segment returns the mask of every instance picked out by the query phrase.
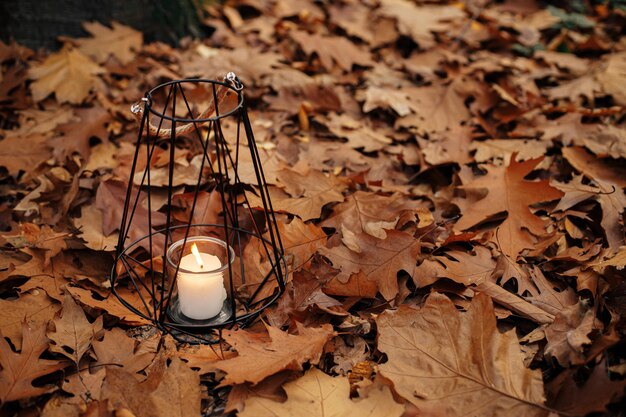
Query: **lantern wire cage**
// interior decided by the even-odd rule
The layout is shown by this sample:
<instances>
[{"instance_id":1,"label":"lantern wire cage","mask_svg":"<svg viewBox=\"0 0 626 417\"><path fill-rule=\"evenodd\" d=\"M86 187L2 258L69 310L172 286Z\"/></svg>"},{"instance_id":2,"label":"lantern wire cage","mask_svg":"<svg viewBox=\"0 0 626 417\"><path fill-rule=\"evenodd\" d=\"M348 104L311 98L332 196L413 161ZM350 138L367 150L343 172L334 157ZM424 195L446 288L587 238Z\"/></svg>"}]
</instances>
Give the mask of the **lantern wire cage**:
<instances>
[{"instance_id":1,"label":"lantern wire cage","mask_svg":"<svg viewBox=\"0 0 626 417\"><path fill-rule=\"evenodd\" d=\"M142 100L130 108L139 122L139 132L133 157L123 210L115 261L110 278L112 291L122 304L143 321L150 322L165 333L170 333L179 341L194 343L215 343L221 340L222 329L248 325L284 292L288 271L277 222L243 94L243 84L232 71L221 81L202 79L188 79L172 81L160 85L147 92ZM217 303L218 314L211 317L192 318L185 314L182 283L183 277L191 277L190 285L197 285L203 278L181 267L181 259L192 250L196 242L200 251L221 253L221 268L212 272L223 279L224 298L202 299L202 292L190 287L185 291L201 309L207 303Z\"/></svg>"}]
</instances>

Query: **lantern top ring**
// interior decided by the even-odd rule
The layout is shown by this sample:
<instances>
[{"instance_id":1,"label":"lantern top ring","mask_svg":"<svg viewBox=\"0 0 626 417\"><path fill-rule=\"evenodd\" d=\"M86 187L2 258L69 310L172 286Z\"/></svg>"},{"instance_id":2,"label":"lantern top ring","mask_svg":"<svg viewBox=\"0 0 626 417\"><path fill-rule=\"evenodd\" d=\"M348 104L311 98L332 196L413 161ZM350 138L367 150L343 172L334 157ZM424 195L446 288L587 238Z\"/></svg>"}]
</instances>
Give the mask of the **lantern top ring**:
<instances>
[{"instance_id":1,"label":"lantern top ring","mask_svg":"<svg viewBox=\"0 0 626 417\"><path fill-rule=\"evenodd\" d=\"M142 100L145 101L145 108L152 114L157 117L177 123L202 123L213 122L227 117L240 111L244 104L243 85L235 75L233 81L225 77L225 82L213 80L193 78L166 82L161 84L147 92ZM185 84L204 84L211 91L215 92L219 89L227 88L227 92L231 92L237 95L237 104L225 112L214 115L210 117L200 118L191 118L173 117L157 110L153 105L153 94L160 92L164 93L166 97L171 94L176 94L177 89L181 91ZM170 91L168 92L168 86Z\"/></svg>"}]
</instances>

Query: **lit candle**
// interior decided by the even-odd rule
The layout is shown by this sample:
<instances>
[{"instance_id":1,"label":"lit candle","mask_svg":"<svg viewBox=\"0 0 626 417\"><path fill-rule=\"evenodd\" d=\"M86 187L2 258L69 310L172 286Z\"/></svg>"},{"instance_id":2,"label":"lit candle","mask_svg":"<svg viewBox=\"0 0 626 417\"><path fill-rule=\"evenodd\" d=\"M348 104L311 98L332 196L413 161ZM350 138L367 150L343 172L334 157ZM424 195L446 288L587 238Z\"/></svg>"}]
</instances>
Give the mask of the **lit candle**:
<instances>
[{"instance_id":1,"label":"lit candle","mask_svg":"<svg viewBox=\"0 0 626 417\"><path fill-rule=\"evenodd\" d=\"M181 312L189 318L199 320L209 319L220 313L226 296L226 291L224 287L222 271L215 272L223 266L218 257L207 253L201 253L194 242L191 247L191 253L182 257L177 276L178 295Z\"/></svg>"}]
</instances>

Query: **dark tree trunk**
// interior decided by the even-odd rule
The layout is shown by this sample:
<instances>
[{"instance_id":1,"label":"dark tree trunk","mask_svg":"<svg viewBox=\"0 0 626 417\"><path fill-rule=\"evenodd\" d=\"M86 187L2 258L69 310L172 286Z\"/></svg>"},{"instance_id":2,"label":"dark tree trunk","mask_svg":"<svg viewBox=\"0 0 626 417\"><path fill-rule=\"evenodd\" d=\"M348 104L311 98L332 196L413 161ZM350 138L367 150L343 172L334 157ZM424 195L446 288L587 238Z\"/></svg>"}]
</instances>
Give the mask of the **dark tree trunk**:
<instances>
[{"instance_id":1,"label":"dark tree trunk","mask_svg":"<svg viewBox=\"0 0 626 417\"><path fill-rule=\"evenodd\" d=\"M58 36L78 37L87 36L80 23L87 21L96 21L106 24L114 20L132 27L143 32L147 41L158 40L174 44L182 37L188 35L199 37L203 35L198 16L198 9L194 0L107 0L101 1L69 0L0 0L0 39L6 42L13 39L24 45L34 48L56 49L61 45L57 40Z\"/></svg>"}]
</instances>

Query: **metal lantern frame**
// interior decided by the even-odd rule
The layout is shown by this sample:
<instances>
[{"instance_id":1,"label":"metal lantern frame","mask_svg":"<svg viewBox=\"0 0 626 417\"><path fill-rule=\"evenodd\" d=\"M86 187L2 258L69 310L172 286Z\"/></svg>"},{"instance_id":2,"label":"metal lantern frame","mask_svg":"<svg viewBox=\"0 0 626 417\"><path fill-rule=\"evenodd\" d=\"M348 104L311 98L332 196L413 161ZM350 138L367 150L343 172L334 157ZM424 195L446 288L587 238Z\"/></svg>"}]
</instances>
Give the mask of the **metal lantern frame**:
<instances>
[{"instance_id":1,"label":"metal lantern frame","mask_svg":"<svg viewBox=\"0 0 626 417\"><path fill-rule=\"evenodd\" d=\"M126 308L166 333L172 334L177 340L192 343L212 343L220 341L222 329L248 325L284 293L288 274L284 251L265 176L247 110L241 81L232 71L221 81L205 79L185 79L166 82L148 91L142 100L131 108L140 123L123 210L115 261L110 278L112 292ZM189 239L207 228L220 235L226 243L229 264L233 262L232 256L238 257L237 270L230 266L224 274L228 295L219 319L195 320L173 313L176 303L176 291L180 265L179 258L173 271L167 264L166 254L176 235L183 236L182 251L186 248ZM188 221L182 222L174 217L175 148L182 137L200 144L202 155L197 182L187 188L193 195ZM157 208L152 195L158 189L151 184L151 165L158 146L167 157L167 197L164 205ZM200 190L219 193L221 223L193 223ZM253 239L265 261L266 276L255 277L250 293L242 292L241 288L249 283L251 261L247 259L245 244L251 244ZM201 113L193 109L187 95L192 88L203 90L208 96L209 108ZM255 180L253 184L242 182L239 172L241 152L249 153ZM132 240L129 235L136 222L147 222L149 233ZM237 122L235 132L227 140L222 125L226 119ZM145 146L147 161L143 170L139 169L140 153ZM257 197L256 207L247 199L251 192ZM223 101L227 97L237 100L228 107ZM157 218L166 220L157 228ZM162 99L156 104L155 94ZM138 219L147 212L147 219Z\"/></svg>"}]
</instances>

